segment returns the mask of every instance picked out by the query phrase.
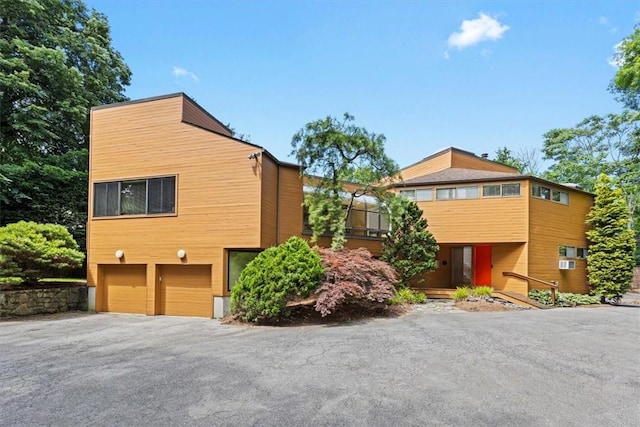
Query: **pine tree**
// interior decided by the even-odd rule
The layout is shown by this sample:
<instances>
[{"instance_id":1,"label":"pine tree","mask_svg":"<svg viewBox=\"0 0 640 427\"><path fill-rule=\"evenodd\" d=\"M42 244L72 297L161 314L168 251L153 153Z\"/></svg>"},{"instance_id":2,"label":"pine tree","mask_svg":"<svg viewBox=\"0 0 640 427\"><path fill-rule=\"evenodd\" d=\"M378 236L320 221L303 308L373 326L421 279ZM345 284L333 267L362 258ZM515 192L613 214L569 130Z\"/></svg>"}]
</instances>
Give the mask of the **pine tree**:
<instances>
[{"instance_id":1,"label":"pine tree","mask_svg":"<svg viewBox=\"0 0 640 427\"><path fill-rule=\"evenodd\" d=\"M587 259L587 267L589 282L593 294L600 295L603 301L607 298L617 300L628 290L633 276L635 243L634 232L629 226L629 210L621 190L612 186L612 180L605 174L601 174L595 184L595 203L587 217L587 222L593 228L586 233L589 241L589 251Z\"/></svg>"},{"instance_id":2,"label":"pine tree","mask_svg":"<svg viewBox=\"0 0 640 427\"><path fill-rule=\"evenodd\" d=\"M428 222L423 216L423 212L416 203L401 198L399 213L392 217L392 230L384 237L382 259L390 264L395 268L399 275L401 287L406 287L421 273L432 271L436 269L436 258L439 248L435 239L431 232L427 230Z\"/></svg>"}]
</instances>

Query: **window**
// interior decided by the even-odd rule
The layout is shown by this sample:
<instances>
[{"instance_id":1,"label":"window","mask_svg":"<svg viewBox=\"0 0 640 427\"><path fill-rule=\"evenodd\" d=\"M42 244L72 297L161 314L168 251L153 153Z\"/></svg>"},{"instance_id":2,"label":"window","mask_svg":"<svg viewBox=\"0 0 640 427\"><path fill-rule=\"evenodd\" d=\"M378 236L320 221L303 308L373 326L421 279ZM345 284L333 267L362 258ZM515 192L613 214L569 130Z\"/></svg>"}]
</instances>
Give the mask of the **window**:
<instances>
[{"instance_id":1,"label":"window","mask_svg":"<svg viewBox=\"0 0 640 427\"><path fill-rule=\"evenodd\" d=\"M508 184L497 184L483 185L483 190L482 197L511 197L520 195L520 183L510 183Z\"/></svg>"},{"instance_id":2,"label":"window","mask_svg":"<svg viewBox=\"0 0 640 427\"><path fill-rule=\"evenodd\" d=\"M552 190L552 200L563 204L568 204L568 193L563 191L556 190Z\"/></svg>"},{"instance_id":3,"label":"window","mask_svg":"<svg viewBox=\"0 0 640 427\"><path fill-rule=\"evenodd\" d=\"M505 197L520 196L520 184L518 183L512 183L508 184L503 184L502 187L502 196Z\"/></svg>"},{"instance_id":4,"label":"window","mask_svg":"<svg viewBox=\"0 0 640 427\"><path fill-rule=\"evenodd\" d=\"M416 190L400 190L399 195L411 201L432 201L433 197L433 189L418 189Z\"/></svg>"},{"instance_id":5,"label":"window","mask_svg":"<svg viewBox=\"0 0 640 427\"><path fill-rule=\"evenodd\" d=\"M562 204L569 205L569 196L568 192L558 190L538 185L532 185L532 196L534 197L541 198L547 200L551 200Z\"/></svg>"},{"instance_id":6,"label":"window","mask_svg":"<svg viewBox=\"0 0 640 427\"><path fill-rule=\"evenodd\" d=\"M411 201L415 201L416 199L416 197L415 190L400 190L399 195Z\"/></svg>"},{"instance_id":7,"label":"window","mask_svg":"<svg viewBox=\"0 0 640 427\"><path fill-rule=\"evenodd\" d=\"M256 251L248 251L228 250L228 282L227 287L229 291L238 280L242 271L246 267L248 263L252 261L260 252Z\"/></svg>"},{"instance_id":8,"label":"window","mask_svg":"<svg viewBox=\"0 0 640 427\"><path fill-rule=\"evenodd\" d=\"M535 197L547 200L551 200L551 192L550 188L545 187L537 185L532 185L532 196Z\"/></svg>"},{"instance_id":9,"label":"window","mask_svg":"<svg viewBox=\"0 0 640 427\"><path fill-rule=\"evenodd\" d=\"M134 215L157 214L175 213L175 176L169 177L99 183L94 183L94 217L116 216L123 215Z\"/></svg>"},{"instance_id":10,"label":"window","mask_svg":"<svg viewBox=\"0 0 640 427\"><path fill-rule=\"evenodd\" d=\"M441 188L436 189L436 199L439 200L464 199L474 199L478 198L479 191L477 186L467 186L463 187Z\"/></svg>"},{"instance_id":11,"label":"window","mask_svg":"<svg viewBox=\"0 0 640 427\"><path fill-rule=\"evenodd\" d=\"M375 197L364 195L356 197L351 200L352 195L346 192L343 196L343 208L345 213L349 210L347 214L345 236L381 237L390 230L390 214L386 205L381 205ZM307 206L303 206L303 229L305 233L311 233L312 229L309 220L309 211ZM310 192L314 190L310 187L305 187L305 192ZM329 235L332 233L328 229L322 234Z\"/></svg>"},{"instance_id":12,"label":"window","mask_svg":"<svg viewBox=\"0 0 640 427\"><path fill-rule=\"evenodd\" d=\"M420 189L416 190L416 200L419 201L432 201L433 197L433 190L431 189Z\"/></svg>"},{"instance_id":13,"label":"window","mask_svg":"<svg viewBox=\"0 0 640 427\"><path fill-rule=\"evenodd\" d=\"M347 216L346 227L346 236L353 236L381 237L389 231L390 227L389 213L385 206L380 206L378 200L369 196L361 196L353 199L350 210Z\"/></svg>"},{"instance_id":14,"label":"window","mask_svg":"<svg viewBox=\"0 0 640 427\"><path fill-rule=\"evenodd\" d=\"M577 249L577 253L576 258L581 259L586 259L588 255L588 249L583 247L578 247Z\"/></svg>"},{"instance_id":15,"label":"window","mask_svg":"<svg viewBox=\"0 0 640 427\"><path fill-rule=\"evenodd\" d=\"M559 246L559 250L558 252L560 257L571 258L576 258L576 247L572 246L561 245Z\"/></svg>"},{"instance_id":16,"label":"window","mask_svg":"<svg viewBox=\"0 0 640 427\"><path fill-rule=\"evenodd\" d=\"M483 188L483 197L497 197L501 196L501 186L499 185L484 185Z\"/></svg>"}]
</instances>

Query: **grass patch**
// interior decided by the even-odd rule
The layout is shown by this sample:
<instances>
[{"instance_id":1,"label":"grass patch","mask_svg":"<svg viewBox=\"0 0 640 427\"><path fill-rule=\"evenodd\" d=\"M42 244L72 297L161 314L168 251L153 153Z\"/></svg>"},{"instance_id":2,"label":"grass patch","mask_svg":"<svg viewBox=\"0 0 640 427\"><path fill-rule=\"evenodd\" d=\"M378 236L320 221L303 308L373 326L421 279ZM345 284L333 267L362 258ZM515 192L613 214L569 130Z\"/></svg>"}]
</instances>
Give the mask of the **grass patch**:
<instances>
[{"instance_id":1,"label":"grass patch","mask_svg":"<svg viewBox=\"0 0 640 427\"><path fill-rule=\"evenodd\" d=\"M5 285L18 285L22 283L24 281L20 278L16 277L0 277L0 284Z\"/></svg>"},{"instance_id":2,"label":"grass patch","mask_svg":"<svg viewBox=\"0 0 640 427\"><path fill-rule=\"evenodd\" d=\"M473 288L472 289L472 294L479 297L491 297L494 290L492 287L488 286L477 286Z\"/></svg>"},{"instance_id":3,"label":"grass patch","mask_svg":"<svg viewBox=\"0 0 640 427\"><path fill-rule=\"evenodd\" d=\"M582 294L564 293L556 292L556 306L563 307L570 307L580 305L600 304L600 297ZM552 305L551 296L551 290L539 290L535 289L529 292L529 298L530 298L543 304L551 306Z\"/></svg>"},{"instance_id":4,"label":"grass patch","mask_svg":"<svg viewBox=\"0 0 640 427\"><path fill-rule=\"evenodd\" d=\"M412 290L407 288L404 288L397 291L395 295L388 300L391 305L397 305L405 303L410 304L422 304L426 303L427 299L426 295L422 292Z\"/></svg>"},{"instance_id":5,"label":"grass patch","mask_svg":"<svg viewBox=\"0 0 640 427\"><path fill-rule=\"evenodd\" d=\"M460 301L464 300L468 298L470 294L470 289L466 287L457 287L453 294L453 297L455 301Z\"/></svg>"}]
</instances>

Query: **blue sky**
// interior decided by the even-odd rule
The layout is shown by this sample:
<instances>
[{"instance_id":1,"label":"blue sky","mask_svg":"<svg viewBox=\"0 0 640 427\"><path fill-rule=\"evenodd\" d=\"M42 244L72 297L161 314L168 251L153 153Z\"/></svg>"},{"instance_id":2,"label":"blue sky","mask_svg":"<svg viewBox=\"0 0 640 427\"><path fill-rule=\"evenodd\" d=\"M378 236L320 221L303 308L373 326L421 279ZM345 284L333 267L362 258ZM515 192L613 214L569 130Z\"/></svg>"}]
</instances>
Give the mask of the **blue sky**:
<instances>
[{"instance_id":1,"label":"blue sky","mask_svg":"<svg viewBox=\"0 0 640 427\"><path fill-rule=\"evenodd\" d=\"M386 152L404 167L442 148L454 146L480 154L487 151L492 158L498 148L505 145L516 151L526 147L541 149L544 132L557 127L571 127L589 115L622 111L606 88L617 69L609 63L617 43L631 33L640 19L640 3L633 1L527 1L324 1L124 1L86 0L87 5L107 15L112 29L113 44L133 71L132 83L125 94L134 99L184 91L223 123L231 123L238 132L249 134L253 143L263 146L282 160L291 161L291 136L308 122L330 115L340 116L347 111L356 117L356 124L387 137Z\"/></svg>"}]
</instances>

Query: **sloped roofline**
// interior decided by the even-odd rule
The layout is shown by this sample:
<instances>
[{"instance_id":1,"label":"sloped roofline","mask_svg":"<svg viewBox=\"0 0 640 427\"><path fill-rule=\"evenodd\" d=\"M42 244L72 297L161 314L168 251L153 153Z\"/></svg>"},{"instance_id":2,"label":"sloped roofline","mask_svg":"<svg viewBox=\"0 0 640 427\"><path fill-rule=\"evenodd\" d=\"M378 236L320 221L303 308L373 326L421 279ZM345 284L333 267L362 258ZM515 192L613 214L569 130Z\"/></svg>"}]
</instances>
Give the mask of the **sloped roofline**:
<instances>
[{"instance_id":1,"label":"sloped roofline","mask_svg":"<svg viewBox=\"0 0 640 427\"><path fill-rule=\"evenodd\" d=\"M432 159L441 155L448 152L455 152L471 156L479 160L511 168L515 171L518 172L516 168L485 158L477 156L476 154L456 147L450 146L426 157L414 163L409 165L402 168L401 171L417 165Z\"/></svg>"},{"instance_id":2,"label":"sloped roofline","mask_svg":"<svg viewBox=\"0 0 640 427\"><path fill-rule=\"evenodd\" d=\"M216 118L189 96L183 92L174 93L139 99L120 102L91 107L92 111L129 105L149 102L173 98L180 97L187 99L190 102L209 117L219 124L231 134L231 130L219 120ZM277 164L287 167L298 168L298 170L301 166L293 163L281 161L263 147L237 138L232 136L188 122L180 121L183 123L211 133L229 138L235 141L258 149Z\"/></svg>"}]
</instances>

